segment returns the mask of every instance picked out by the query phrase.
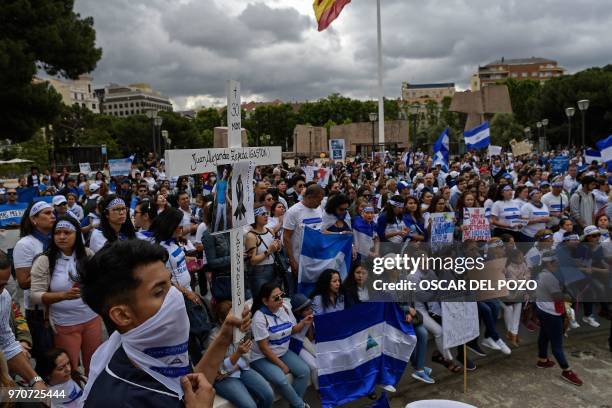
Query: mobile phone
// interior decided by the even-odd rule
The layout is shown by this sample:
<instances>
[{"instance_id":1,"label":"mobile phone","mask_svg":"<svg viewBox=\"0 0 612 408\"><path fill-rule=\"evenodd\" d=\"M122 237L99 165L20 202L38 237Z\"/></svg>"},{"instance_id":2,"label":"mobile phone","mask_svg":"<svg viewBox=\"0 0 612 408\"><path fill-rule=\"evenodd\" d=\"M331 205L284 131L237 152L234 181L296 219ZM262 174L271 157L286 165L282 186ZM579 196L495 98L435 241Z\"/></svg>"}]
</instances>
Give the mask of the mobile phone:
<instances>
[{"instance_id":1,"label":"mobile phone","mask_svg":"<svg viewBox=\"0 0 612 408\"><path fill-rule=\"evenodd\" d=\"M253 332L250 330L246 332L244 337L240 340L240 344L243 344L247 342L248 341L253 339Z\"/></svg>"}]
</instances>

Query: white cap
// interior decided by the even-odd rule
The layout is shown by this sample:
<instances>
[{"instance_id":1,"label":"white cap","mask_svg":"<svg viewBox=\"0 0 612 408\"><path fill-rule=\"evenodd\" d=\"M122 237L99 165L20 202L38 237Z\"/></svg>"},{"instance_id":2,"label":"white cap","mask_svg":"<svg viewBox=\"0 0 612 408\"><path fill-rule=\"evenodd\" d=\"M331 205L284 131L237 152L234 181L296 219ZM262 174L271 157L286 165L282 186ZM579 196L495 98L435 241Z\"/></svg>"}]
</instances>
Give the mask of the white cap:
<instances>
[{"instance_id":1,"label":"white cap","mask_svg":"<svg viewBox=\"0 0 612 408\"><path fill-rule=\"evenodd\" d=\"M89 191L92 192L98 191L100 187L97 183L93 183L89 185Z\"/></svg>"},{"instance_id":2,"label":"white cap","mask_svg":"<svg viewBox=\"0 0 612 408\"><path fill-rule=\"evenodd\" d=\"M57 195L53 197L52 202L54 206L59 206L59 205L67 203L67 200L65 196L61 195Z\"/></svg>"},{"instance_id":3,"label":"white cap","mask_svg":"<svg viewBox=\"0 0 612 408\"><path fill-rule=\"evenodd\" d=\"M583 236L586 237L586 236L595 235L600 235L601 233L600 229L597 227L593 225L588 225L590 226L585 227L583 232L584 232Z\"/></svg>"}]
</instances>

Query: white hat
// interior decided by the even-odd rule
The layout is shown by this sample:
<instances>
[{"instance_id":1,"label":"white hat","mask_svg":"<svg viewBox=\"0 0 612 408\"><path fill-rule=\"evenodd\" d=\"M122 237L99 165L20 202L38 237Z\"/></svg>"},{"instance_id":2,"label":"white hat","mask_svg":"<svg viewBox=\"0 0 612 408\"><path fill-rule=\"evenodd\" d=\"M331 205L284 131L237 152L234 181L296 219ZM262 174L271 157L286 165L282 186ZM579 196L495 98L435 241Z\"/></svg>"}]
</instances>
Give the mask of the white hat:
<instances>
[{"instance_id":1,"label":"white hat","mask_svg":"<svg viewBox=\"0 0 612 408\"><path fill-rule=\"evenodd\" d=\"M583 233L584 231L583 237L586 237L592 235L600 235L601 233L600 229L597 227L593 225L588 225L590 226L585 227Z\"/></svg>"},{"instance_id":2,"label":"white hat","mask_svg":"<svg viewBox=\"0 0 612 408\"><path fill-rule=\"evenodd\" d=\"M92 192L98 191L100 187L97 183L93 183L89 185L89 191Z\"/></svg>"},{"instance_id":3,"label":"white hat","mask_svg":"<svg viewBox=\"0 0 612 408\"><path fill-rule=\"evenodd\" d=\"M452 171L448 174L453 178L454 178L458 177L460 173L456 171Z\"/></svg>"},{"instance_id":4,"label":"white hat","mask_svg":"<svg viewBox=\"0 0 612 408\"><path fill-rule=\"evenodd\" d=\"M67 203L67 200L65 196L61 195L57 195L53 197L52 202L54 206L58 206Z\"/></svg>"}]
</instances>

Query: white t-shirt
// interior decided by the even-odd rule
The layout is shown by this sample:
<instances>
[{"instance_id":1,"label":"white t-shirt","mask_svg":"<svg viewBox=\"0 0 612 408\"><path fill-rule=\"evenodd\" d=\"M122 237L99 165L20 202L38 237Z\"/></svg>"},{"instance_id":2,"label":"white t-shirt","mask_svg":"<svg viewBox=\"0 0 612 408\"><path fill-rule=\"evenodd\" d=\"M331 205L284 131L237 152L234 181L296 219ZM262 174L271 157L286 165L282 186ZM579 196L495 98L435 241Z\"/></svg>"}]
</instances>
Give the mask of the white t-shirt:
<instances>
[{"instance_id":1,"label":"white t-shirt","mask_svg":"<svg viewBox=\"0 0 612 408\"><path fill-rule=\"evenodd\" d=\"M187 211L181 208L178 209L183 213L183 219L181 223L181 227L182 225L185 231L191 228L192 222L191 223L192 215L191 210ZM184 232L183 234L189 241L194 242L195 240L195 235L191 234L192 233L187 234Z\"/></svg>"},{"instance_id":2,"label":"white t-shirt","mask_svg":"<svg viewBox=\"0 0 612 408\"><path fill-rule=\"evenodd\" d=\"M567 175L564 179L563 184L563 188L568 194L572 194L573 191L579 183L578 184L577 180L569 175Z\"/></svg>"},{"instance_id":3,"label":"white t-shirt","mask_svg":"<svg viewBox=\"0 0 612 408\"><path fill-rule=\"evenodd\" d=\"M551 212L561 212L566 209L569 205L569 200L563 191L559 196L555 196L552 192L547 192L549 193L544 194L541 200L547 207Z\"/></svg>"},{"instance_id":4,"label":"white t-shirt","mask_svg":"<svg viewBox=\"0 0 612 408\"><path fill-rule=\"evenodd\" d=\"M207 231L208 227L207 227L206 223L203 222L198 225L196 232L195 237L193 241L194 244L198 244L202 243L202 238L203 234Z\"/></svg>"},{"instance_id":5,"label":"white t-shirt","mask_svg":"<svg viewBox=\"0 0 612 408\"><path fill-rule=\"evenodd\" d=\"M252 322L252 330L254 339L254 343L251 352L251 362L265 357L258 346L257 342L264 339L269 339L268 346L277 357L281 357L288 351L292 327L297 324L296 320L291 310L291 305L284 299L283 306L272 316L268 315L259 310L254 314Z\"/></svg>"},{"instance_id":6,"label":"white t-shirt","mask_svg":"<svg viewBox=\"0 0 612 408\"><path fill-rule=\"evenodd\" d=\"M506 224L516 224L517 221L520 220L520 209L515 200L499 200L494 203L491 209L491 215L495 216L502 222ZM513 228L495 226L495 228L499 228L509 230L516 230Z\"/></svg>"},{"instance_id":7,"label":"white t-shirt","mask_svg":"<svg viewBox=\"0 0 612 408\"><path fill-rule=\"evenodd\" d=\"M313 209L306 207L301 201L290 208L284 216L284 222L283 226L285 229L293 231L292 242L292 251L293 257L297 260L301 251L302 238L305 225L306 226L318 230L321 228L323 212L319 207Z\"/></svg>"},{"instance_id":8,"label":"white t-shirt","mask_svg":"<svg viewBox=\"0 0 612 408\"><path fill-rule=\"evenodd\" d=\"M541 266L542 252L534 245L533 247L529 249L525 255L525 259L526 265L530 268L538 267Z\"/></svg>"},{"instance_id":9,"label":"white t-shirt","mask_svg":"<svg viewBox=\"0 0 612 408\"><path fill-rule=\"evenodd\" d=\"M53 398L51 401L51 408L77 408L79 405L79 400L83 392L81 388L74 380L71 379L64 383L51 386L49 386L49 390L55 395L56 390L59 395L64 395L64 398Z\"/></svg>"},{"instance_id":10,"label":"white t-shirt","mask_svg":"<svg viewBox=\"0 0 612 408\"><path fill-rule=\"evenodd\" d=\"M172 282L186 289L191 290L191 277L186 263L185 254L183 248L177 245L176 241L166 241L159 244L166 249L169 255L168 261L166 262L166 266L172 275Z\"/></svg>"},{"instance_id":11,"label":"white t-shirt","mask_svg":"<svg viewBox=\"0 0 612 408\"><path fill-rule=\"evenodd\" d=\"M88 322L97 317L97 314L86 305L80 297L76 299L66 300L51 304L49 307L50 317L54 324L61 326L72 326ZM76 266L74 254L68 257L61 255L57 260L51 277L49 290L52 292L62 292L70 290L74 286L74 282L70 276L76 276Z\"/></svg>"},{"instance_id":12,"label":"white t-shirt","mask_svg":"<svg viewBox=\"0 0 612 408\"><path fill-rule=\"evenodd\" d=\"M561 293L561 288L558 280L550 271L544 270L538 275L537 299L551 300L551 293ZM559 316L561 314L555 311L554 301L536 301L537 307L543 311L552 315Z\"/></svg>"},{"instance_id":13,"label":"white t-shirt","mask_svg":"<svg viewBox=\"0 0 612 408\"><path fill-rule=\"evenodd\" d=\"M43 243L32 235L27 235L17 242L13 251L13 263L15 268L31 268L35 257L44 251ZM30 309L30 290L28 289L23 291L24 293L24 309Z\"/></svg>"},{"instance_id":14,"label":"white t-shirt","mask_svg":"<svg viewBox=\"0 0 612 408\"><path fill-rule=\"evenodd\" d=\"M527 219L535 218L540 217L547 217L550 215L547 206L544 204L542 204L542 208L538 208L531 203L526 203L521 209L521 214L522 218ZM546 228L546 223L542 222L538 223L530 224L524 226L521 231L524 234L532 238L533 238L538 231Z\"/></svg>"},{"instance_id":15,"label":"white t-shirt","mask_svg":"<svg viewBox=\"0 0 612 408\"><path fill-rule=\"evenodd\" d=\"M90 241L89 248L95 253L102 249L106 243L107 242L107 238L106 238L101 230L96 228L96 229L92 230Z\"/></svg>"}]
</instances>

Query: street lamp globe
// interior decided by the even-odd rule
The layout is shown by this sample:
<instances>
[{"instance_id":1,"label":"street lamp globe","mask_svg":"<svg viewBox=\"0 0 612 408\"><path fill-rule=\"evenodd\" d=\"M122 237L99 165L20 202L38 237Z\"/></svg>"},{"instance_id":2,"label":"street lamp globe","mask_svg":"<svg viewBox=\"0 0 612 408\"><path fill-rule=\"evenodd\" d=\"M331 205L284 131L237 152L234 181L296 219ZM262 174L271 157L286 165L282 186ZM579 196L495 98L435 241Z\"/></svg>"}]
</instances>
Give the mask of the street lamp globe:
<instances>
[{"instance_id":1,"label":"street lamp globe","mask_svg":"<svg viewBox=\"0 0 612 408\"><path fill-rule=\"evenodd\" d=\"M542 121L541 122L544 127L547 127L549 123L549 120L547 119L542 119Z\"/></svg>"},{"instance_id":2,"label":"street lamp globe","mask_svg":"<svg viewBox=\"0 0 612 408\"><path fill-rule=\"evenodd\" d=\"M414 104L410 106L410 110L413 115L417 115L418 114L420 109L420 105L418 104Z\"/></svg>"},{"instance_id":3,"label":"street lamp globe","mask_svg":"<svg viewBox=\"0 0 612 408\"><path fill-rule=\"evenodd\" d=\"M154 124L156 127L160 127L162 125L163 121L164 120L160 117L156 116L154 119Z\"/></svg>"},{"instance_id":4,"label":"street lamp globe","mask_svg":"<svg viewBox=\"0 0 612 408\"><path fill-rule=\"evenodd\" d=\"M576 109L572 107L569 107L565 109L566 116L569 118L573 117L575 113Z\"/></svg>"},{"instance_id":5,"label":"street lamp globe","mask_svg":"<svg viewBox=\"0 0 612 408\"><path fill-rule=\"evenodd\" d=\"M543 125L544 124L540 121L539 120L536 124L536 126L539 130Z\"/></svg>"},{"instance_id":6,"label":"street lamp globe","mask_svg":"<svg viewBox=\"0 0 612 408\"><path fill-rule=\"evenodd\" d=\"M371 112L373 113L369 113L369 119L372 123L373 122L377 121L378 115L377 113Z\"/></svg>"},{"instance_id":7,"label":"street lamp globe","mask_svg":"<svg viewBox=\"0 0 612 408\"><path fill-rule=\"evenodd\" d=\"M578 100L577 104L580 111L584 111L588 110L590 102L588 99Z\"/></svg>"}]
</instances>

